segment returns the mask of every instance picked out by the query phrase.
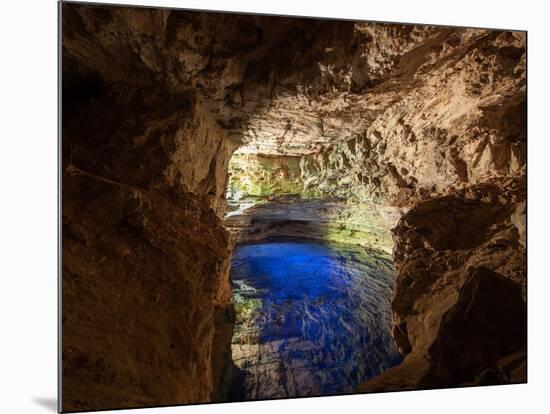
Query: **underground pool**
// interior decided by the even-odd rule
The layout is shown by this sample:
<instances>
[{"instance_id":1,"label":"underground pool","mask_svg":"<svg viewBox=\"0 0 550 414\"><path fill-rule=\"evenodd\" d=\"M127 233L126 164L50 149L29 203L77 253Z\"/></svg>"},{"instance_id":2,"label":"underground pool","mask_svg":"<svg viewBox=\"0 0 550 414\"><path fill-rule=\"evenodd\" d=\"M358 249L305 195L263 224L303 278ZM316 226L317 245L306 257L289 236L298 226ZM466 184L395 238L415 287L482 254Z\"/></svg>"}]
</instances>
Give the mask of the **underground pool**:
<instances>
[{"instance_id":1,"label":"underground pool","mask_svg":"<svg viewBox=\"0 0 550 414\"><path fill-rule=\"evenodd\" d=\"M392 339L390 302L394 275L393 263L389 255L358 246L299 239L284 239L237 246L234 251L231 272L236 318L231 348L233 361L241 373L238 385L242 399L250 400L350 393L358 385L401 361L401 357Z\"/></svg>"}]
</instances>

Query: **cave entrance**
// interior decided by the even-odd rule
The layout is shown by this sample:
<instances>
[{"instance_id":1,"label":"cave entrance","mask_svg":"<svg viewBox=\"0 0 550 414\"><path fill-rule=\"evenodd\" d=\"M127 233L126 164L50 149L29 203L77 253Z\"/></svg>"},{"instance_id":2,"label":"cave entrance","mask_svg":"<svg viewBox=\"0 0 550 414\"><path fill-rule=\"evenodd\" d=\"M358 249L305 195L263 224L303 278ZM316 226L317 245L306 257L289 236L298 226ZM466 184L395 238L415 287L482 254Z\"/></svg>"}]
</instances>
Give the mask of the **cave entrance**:
<instances>
[{"instance_id":1,"label":"cave entrance","mask_svg":"<svg viewBox=\"0 0 550 414\"><path fill-rule=\"evenodd\" d=\"M375 212L364 203L325 193L317 186L308 186L303 156L272 156L237 153L230 160L225 223L236 241L232 259L231 274L235 319L231 348L234 371L230 394L233 400L249 400L350 393L360 384L399 362L401 358L391 335L391 314L390 305L394 279L393 261L387 244L387 230L376 224Z\"/></svg>"}]
</instances>

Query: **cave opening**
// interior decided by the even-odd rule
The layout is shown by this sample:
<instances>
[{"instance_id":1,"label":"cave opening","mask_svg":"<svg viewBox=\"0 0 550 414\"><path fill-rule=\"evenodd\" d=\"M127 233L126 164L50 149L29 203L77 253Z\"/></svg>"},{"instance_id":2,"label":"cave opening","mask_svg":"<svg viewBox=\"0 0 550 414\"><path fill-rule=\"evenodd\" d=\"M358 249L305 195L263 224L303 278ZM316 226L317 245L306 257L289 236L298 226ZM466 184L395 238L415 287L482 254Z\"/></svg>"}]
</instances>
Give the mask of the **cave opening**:
<instances>
[{"instance_id":1,"label":"cave opening","mask_svg":"<svg viewBox=\"0 0 550 414\"><path fill-rule=\"evenodd\" d=\"M308 176L308 160L320 154L262 154L237 150L228 164L226 226L233 235L235 244L232 256L230 276L234 310L234 323L231 344L232 372L228 394L232 400L250 400L350 393L359 385L403 361L392 335L391 300L395 272L387 228L376 226L377 212L360 199L330 193L319 183L313 184Z\"/></svg>"}]
</instances>

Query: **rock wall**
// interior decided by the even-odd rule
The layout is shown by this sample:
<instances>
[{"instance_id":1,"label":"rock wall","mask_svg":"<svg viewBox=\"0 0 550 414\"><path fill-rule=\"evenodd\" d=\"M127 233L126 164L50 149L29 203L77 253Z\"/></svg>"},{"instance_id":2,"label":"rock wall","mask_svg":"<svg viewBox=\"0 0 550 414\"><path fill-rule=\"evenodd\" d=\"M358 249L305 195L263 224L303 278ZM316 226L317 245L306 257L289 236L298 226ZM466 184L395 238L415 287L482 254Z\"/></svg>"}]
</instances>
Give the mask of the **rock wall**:
<instances>
[{"instance_id":1,"label":"rock wall","mask_svg":"<svg viewBox=\"0 0 550 414\"><path fill-rule=\"evenodd\" d=\"M160 192L144 189L90 174L71 164L65 168L63 176L63 273L62 378L64 410L80 410L209 401L214 390L211 371L214 307L227 302L227 292L220 288L228 283L230 245L227 233L212 209L206 207L203 200L191 193L183 194L177 199Z\"/></svg>"},{"instance_id":2,"label":"rock wall","mask_svg":"<svg viewBox=\"0 0 550 414\"><path fill-rule=\"evenodd\" d=\"M229 166L228 199L238 201L243 197L264 197L286 195L303 195L303 184L301 177L300 162L301 158L297 156L265 156L253 154L234 154L231 159Z\"/></svg>"},{"instance_id":3,"label":"rock wall","mask_svg":"<svg viewBox=\"0 0 550 414\"><path fill-rule=\"evenodd\" d=\"M304 199L299 196L279 196L269 200L263 199L250 201L251 205L245 204L244 209L228 216L224 222L237 243L244 243L277 236L318 239L358 245L384 251L391 254L393 243L385 221L381 217L376 206L367 204L360 204L350 203L345 200L328 198L316 199ZM241 203L248 203L247 199Z\"/></svg>"},{"instance_id":4,"label":"rock wall","mask_svg":"<svg viewBox=\"0 0 550 414\"><path fill-rule=\"evenodd\" d=\"M63 410L167 404L209 401L214 390L211 372L214 307L230 304L229 263L231 248L229 236L216 213L222 204L229 149L224 143L222 132L209 122L196 102L180 103L179 114L159 100L150 107L142 101L120 99L114 109L110 105L115 86L104 85L100 96L75 102L71 98L72 86L64 90L63 149L63 270Z\"/></svg>"},{"instance_id":5,"label":"rock wall","mask_svg":"<svg viewBox=\"0 0 550 414\"><path fill-rule=\"evenodd\" d=\"M334 185L326 187L314 186L309 187L310 172L305 167L308 156L266 156L236 153L231 159L229 167L228 202L225 224L233 235L236 242L241 243L276 236L302 237L334 241L351 244L357 244L391 253L393 245L390 230L391 217L399 214L398 209L373 203L367 198L361 198L361 194L337 196Z\"/></svg>"},{"instance_id":6,"label":"rock wall","mask_svg":"<svg viewBox=\"0 0 550 414\"><path fill-rule=\"evenodd\" d=\"M224 211L228 161L235 146L211 114L203 97L191 88L169 88L170 79L159 79L162 58L155 53L164 47L156 43L166 32L169 14L162 11L93 7L63 3L62 242L63 247L62 268L62 410L84 410L204 402L216 397L219 384L213 372L232 339L219 333L213 317L231 303L229 276L231 241L219 218Z\"/></svg>"},{"instance_id":7,"label":"rock wall","mask_svg":"<svg viewBox=\"0 0 550 414\"><path fill-rule=\"evenodd\" d=\"M454 194L419 203L404 216L393 231L395 243L394 256L397 272L392 308L394 315L394 338L406 358L403 364L360 386L357 391L370 391L427 388L464 385L481 385L526 382L526 251L522 242L524 229L514 224L514 215L518 205L525 201L525 180L521 178L496 180L468 188Z\"/></svg>"}]
</instances>

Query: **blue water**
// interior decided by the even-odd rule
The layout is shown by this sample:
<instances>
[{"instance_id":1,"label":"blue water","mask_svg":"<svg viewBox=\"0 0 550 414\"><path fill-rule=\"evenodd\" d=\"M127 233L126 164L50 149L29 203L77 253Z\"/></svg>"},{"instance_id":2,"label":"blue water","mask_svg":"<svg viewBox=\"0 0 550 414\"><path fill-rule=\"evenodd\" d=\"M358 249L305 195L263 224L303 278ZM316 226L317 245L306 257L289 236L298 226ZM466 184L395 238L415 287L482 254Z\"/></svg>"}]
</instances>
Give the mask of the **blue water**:
<instances>
[{"instance_id":1,"label":"blue water","mask_svg":"<svg viewBox=\"0 0 550 414\"><path fill-rule=\"evenodd\" d=\"M231 274L237 318L232 346L233 360L244 373L244 386L246 399L256 399L335 394L352 392L356 386L399 362L401 358L392 339L390 304L394 275L393 263L388 255L373 252L357 246L309 241L288 240L258 243L236 247L233 254Z\"/></svg>"}]
</instances>

